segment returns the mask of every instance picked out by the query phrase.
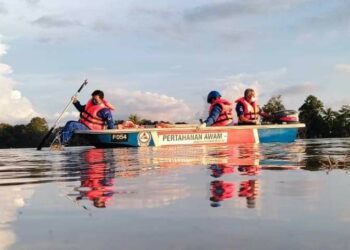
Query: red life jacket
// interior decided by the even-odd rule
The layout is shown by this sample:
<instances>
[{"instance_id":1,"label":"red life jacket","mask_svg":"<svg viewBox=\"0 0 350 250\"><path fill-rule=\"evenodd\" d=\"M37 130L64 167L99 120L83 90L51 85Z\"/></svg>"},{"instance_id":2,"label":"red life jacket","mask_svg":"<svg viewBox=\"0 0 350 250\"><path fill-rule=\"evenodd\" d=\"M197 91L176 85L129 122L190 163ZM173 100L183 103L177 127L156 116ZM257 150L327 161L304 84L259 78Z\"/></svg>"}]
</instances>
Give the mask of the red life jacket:
<instances>
[{"instance_id":1,"label":"red life jacket","mask_svg":"<svg viewBox=\"0 0 350 250\"><path fill-rule=\"evenodd\" d=\"M259 110L258 106L257 106L256 102L251 103L247 102L245 98L243 96L235 101L236 103L240 103L243 105L244 109L244 117L250 120L254 120L258 118Z\"/></svg>"},{"instance_id":2,"label":"red life jacket","mask_svg":"<svg viewBox=\"0 0 350 250\"><path fill-rule=\"evenodd\" d=\"M106 108L111 109L110 107L105 104L109 102L104 102L100 104L96 105L94 105L91 99L90 99L86 105L84 111L80 113L80 118L79 122L80 122L87 126L89 129L94 130L100 130L105 129L105 121L96 114L101 110Z\"/></svg>"},{"instance_id":3,"label":"red life jacket","mask_svg":"<svg viewBox=\"0 0 350 250\"><path fill-rule=\"evenodd\" d=\"M211 105L209 109L209 116L215 105L220 105L221 109L221 112L219 116L215 122L212 126L225 126L231 123L233 119L232 110L232 105L228 100L222 98L216 99Z\"/></svg>"}]
</instances>

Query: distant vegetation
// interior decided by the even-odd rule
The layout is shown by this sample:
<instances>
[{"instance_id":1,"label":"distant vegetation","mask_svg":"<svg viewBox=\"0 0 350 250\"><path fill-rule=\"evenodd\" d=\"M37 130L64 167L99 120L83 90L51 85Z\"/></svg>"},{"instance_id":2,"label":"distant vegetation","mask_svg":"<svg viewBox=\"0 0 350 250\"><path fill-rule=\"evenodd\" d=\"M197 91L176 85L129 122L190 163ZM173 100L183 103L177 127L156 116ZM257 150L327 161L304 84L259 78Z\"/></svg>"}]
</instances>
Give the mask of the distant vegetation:
<instances>
[{"instance_id":1,"label":"distant vegetation","mask_svg":"<svg viewBox=\"0 0 350 250\"><path fill-rule=\"evenodd\" d=\"M301 136L304 138L318 138L341 137L350 137L350 105L343 105L340 110L334 111L328 107L326 110L323 104L316 96L309 95L302 106L298 109L300 122L305 123L306 127ZM26 125L17 125L13 126L5 123L0 123L0 148L15 148L36 147L40 142L43 137L48 131L48 125L45 118L35 117ZM281 96L274 96L263 106L263 110L268 113L273 113L281 110L285 110ZM151 125L157 123L147 119L141 119L137 114L131 114L128 118L136 124ZM168 123L163 121L161 122Z\"/></svg>"},{"instance_id":2,"label":"distant vegetation","mask_svg":"<svg viewBox=\"0 0 350 250\"><path fill-rule=\"evenodd\" d=\"M0 148L6 148L33 147L37 146L40 142L42 138L48 131L48 126L46 120L43 118L35 117L26 125L17 125L13 126L4 123L0 123Z\"/></svg>"}]
</instances>

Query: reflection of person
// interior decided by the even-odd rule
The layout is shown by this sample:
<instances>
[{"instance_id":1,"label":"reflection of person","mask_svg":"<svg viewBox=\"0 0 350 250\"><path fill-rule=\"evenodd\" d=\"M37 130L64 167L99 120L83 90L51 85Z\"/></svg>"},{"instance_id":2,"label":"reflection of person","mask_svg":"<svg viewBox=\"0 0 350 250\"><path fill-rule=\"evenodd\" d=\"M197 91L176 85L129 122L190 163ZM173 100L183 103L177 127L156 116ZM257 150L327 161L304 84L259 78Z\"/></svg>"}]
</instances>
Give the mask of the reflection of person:
<instances>
[{"instance_id":1,"label":"reflection of person","mask_svg":"<svg viewBox=\"0 0 350 250\"><path fill-rule=\"evenodd\" d=\"M233 125L232 104L227 100L223 98L221 98L221 94L217 91L212 91L208 94L207 98L207 102L210 103L209 114L208 118L200 125L199 124L199 128L203 128L207 126L226 126Z\"/></svg>"},{"instance_id":2,"label":"reflection of person","mask_svg":"<svg viewBox=\"0 0 350 250\"><path fill-rule=\"evenodd\" d=\"M239 197L246 197L247 201L247 208L255 208L256 204L256 198L258 195L259 188L258 181L254 180L247 180L249 181L244 181L240 183Z\"/></svg>"},{"instance_id":3,"label":"reflection of person","mask_svg":"<svg viewBox=\"0 0 350 250\"><path fill-rule=\"evenodd\" d=\"M114 123L113 118L111 112L114 108L111 104L104 99L104 93L100 90L95 90L92 94L91 98L86 105L81 105L74 95L72 98L73 104L80 113L80 121L68 121L64 127L61 132L60 139L62 145L67 145L71 138L73 137L74 131L79 130L89 130L87 129L95 130L99 130L107 128L112 130L114 127Z\"/></svg>"},{"instance_id":4,"label":"reflection of person","mask_svg":"<svg viewBox=\"0 0 350 250\"><path fill-rule=\"evenodd\" d=\"M234 171L234 167L230 166L229 166L226 164L211 164L209 168L212 172L211 176L217 178L221 177L224 174L233 173Z\"/></svg>"},{"instance_id":5,"label":"reflection of person","mask_svg":"<svg viewBox=\"0 0 350 250\"><path fill-rule=\"evenodd\" d=\"M244 97L242 97L236 100L236 111L238 119L238 124L241 125L248 125L259 124L259 121L260 115L265 116L265 115L260 109L256 102L255 96L255 92L254 90L249 88L250 89L246 89L244 93Z\"/></svg>"},{"instance_id":6,"label":"reflection of person","mask_svg":"<svg viewBox=\"0 0 350 250\"><path fill-rule=\"evenodd\" d=\"M241 172L241 175L248 175L250 176L257 175L260 168L258 167L260 166L252 165L241 165L238 167L238 171Z\"/></svg>"},{"instance_id":7,"label":"reflection of person","mask_svg":"<svg viewBox=\"0 0 350 250\"><path fill-rule=\"evenodd\" d=\"M104 161L104 157L105 157L103 149L91 149L85 153L85 159L88 164L87 169L82 173L81 182L81 187L80 196L76 198L79 200L86 198L94 203L92 204L98 208L105 208L108 204L114 194L115 190L114 184L115 176L115 172L113 166L108 167Z\"/></svg>"},{"instance_id":8,"label":"reflection of person","mask_svg":"<svg viewBox=\"0 0 350 250\"><path fill-rule=\"evenodd\" d=\"M212 207L216 207L220 206L220 202L227 199L231 199L233 197L234 191L234 184L232 183L226 182L219 180L214 180L216 181L212 181L210 185L211 194L210 201L212 201L211 205Z\"/></svg>"}]
</instances>

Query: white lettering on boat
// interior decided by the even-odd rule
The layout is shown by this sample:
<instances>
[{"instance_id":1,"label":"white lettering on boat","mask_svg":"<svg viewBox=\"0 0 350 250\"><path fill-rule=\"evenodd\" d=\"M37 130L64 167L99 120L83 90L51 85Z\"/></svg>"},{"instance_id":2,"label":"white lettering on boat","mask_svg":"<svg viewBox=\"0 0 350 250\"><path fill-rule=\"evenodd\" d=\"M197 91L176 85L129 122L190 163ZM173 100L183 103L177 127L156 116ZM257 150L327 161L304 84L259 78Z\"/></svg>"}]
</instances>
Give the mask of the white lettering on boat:
<instances>
[{"instance_id":1,"label":"white lettering on boat","mask_svg":"<svg viewBox=\"0 0 350 250\"><path fill-rule=\"evenodd\" d=\"M227 132L217 132L213 133L204 133L172 134L164 134L158 135L159 139L159 144L164 145L186 144L217 143L227 143L227 140L228 136Z\"/></svg>"}]
</instances>

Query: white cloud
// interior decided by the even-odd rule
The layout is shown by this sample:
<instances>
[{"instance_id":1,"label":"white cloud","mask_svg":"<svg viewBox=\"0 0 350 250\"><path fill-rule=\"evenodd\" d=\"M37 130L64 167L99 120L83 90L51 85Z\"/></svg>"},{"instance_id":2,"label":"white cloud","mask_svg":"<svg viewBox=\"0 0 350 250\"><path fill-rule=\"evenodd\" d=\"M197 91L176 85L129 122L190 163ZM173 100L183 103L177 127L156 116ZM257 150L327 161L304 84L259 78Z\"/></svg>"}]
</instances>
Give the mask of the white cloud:
<instances>
[{"instance_id":1,"label":"white cloud","mask_svg":"<svg viewBox=\"0 0 350 250\"><path fill-rule=\"evenodd\" d=\"M197 6L193 8L187 10L184 14L184 19L194 22L203 21L211 21L220 20L228 18L239 17L243 15L264 15L275 12L279 12L287 10L294 7L296 7L311 1L309 0L290 0L292 1L284 0L252 0L248 1L228 1L212 2Z\"/></svg>"},{"instance_id":2,"label":"white cloud","mask_svg":"<svg viewBox=\"0 0 350 250\"><path fill-rule=\"evenodd\" d=\"M45 15L33 21L32 24L37 25L43 28L49 28L47 29L56 28L66 27L77 26L81 26L81 24L80 22L76 20L66 19L61 17L53 16L47 16Z\"/></svg>"},{"instance_id":3,"label":"white cloud","mask_svg":"<svg viewBox=\"0 0 350 250\"><path fill-rule=\"evenodd\" d=\"M39 4L40 0L25 0L29 5L33 6L34 4L34 6L38 4Z\"/></svg>"},{"instance_id":4,"label":"white cloud","mask_svg":"<svg viewBox=\"0 0 350 250\"><path fill-rule=\"evenodd\" d=\"M6 54L8 47L7 45L0 43L0 56L4 55L5 54Z\"/></svg>"},{"instance_id":5,"label":"white cloud","mask_svg":"<svg viewBox=\"0 0 350 250\"><path fill-rule=\"evenodd\" d=\"M336 65L335 66L335 70L339 72L341 72L350 73L350 64L338 64Z\"/></svg>"},{"instance_id":6,"label":"white cloud","mask_svg":"<svg viewBox=\"0 0 350 250\"><path fill-rule=\"evenodd\" d=\"M9 65L0 63L0 90L1 88L0 97L0 123L7 123L12 124L19 123L23 123L25 124L29 122L31 118L38 115L35 111L31 103L27 98L23 96L21 92L15 88L16 82L7 75L12 74L12 69ZM6 53L7 46L1 43L0 44L0 56Z\"/></svg>"},{"instance_id":7,"label":"white cloud","mask_svg":"<svg viewBox=\"0 0 350 250\"><path fill-rule=\"evenodd\" d=\"M136 114L142 118L160 121L160 120L173 122L182 121L191 122L194 118L194 111L182 100L177 99L173 97L156 93L147 92L139 91L131 91L124 89L118 89L108 93L106 96L106 99L116 106L116 112L115 119L123 119L127 118L131 114Z\"/></svg>"},{"instance_id":8,"label":"white cloud","mask_svg":"<svg viewBox=\"0 0 350 250\"><path fill-rule=\"evenodd\" d=\"M8 66L10 65L0 63L0 74L9 74L13 72L11 66Z\"/></svg>"},{"instance_id":9,"label":"white cloud","mask_svg":"<svg viewBox=\"0 0 350 250\"><path fill-rule=\"evenodd\" d=\"M310 82L306 82L294 84L290 84L284 80L288 77L288 72L286 68L283 68L272 71L268 71L253 73L241 73L230 76L224 79L220 79L222 86L221 93L223 97L229 100L233 103L233 107L235 107L234 101L240 97L242 97L245 89L250 88L255 89L257 100L260 106L266 104L269 99L274 96L281 95L283 102L288 109L298 109L302 104L307 95L317 91L317 84Z\"/></svg>"},{"instance_id":10,"label":"white cloud","mask_svg":"<svg viewBox=\"0 0 350 250\"><path fill-rule=\"evenodd\" d=\"M0 2L0 15L3 14L7 14L8 12L5 5L3 4L5 3Z\"/></svg>"},{"instance_id":11,"label":"white cloud","mask_svg":"<svg viewBox=\"0 0 350 250\"><path fill-rule=\"evenodd\" d=\"M259 98L259 96L266 96L266 91L271 92L271 89L266 88L270 84L275 84L279 82L282 78L286 76L287 72L287 68L281 68L273 71L265 71L254 73L241 73L234 75L228 77L224 79L218 80L223 83L222 95L228 99L233 101L240 97L242 97L245 89L250 88L255 89L256 97Z\"/></svg>"}]
</instances>

